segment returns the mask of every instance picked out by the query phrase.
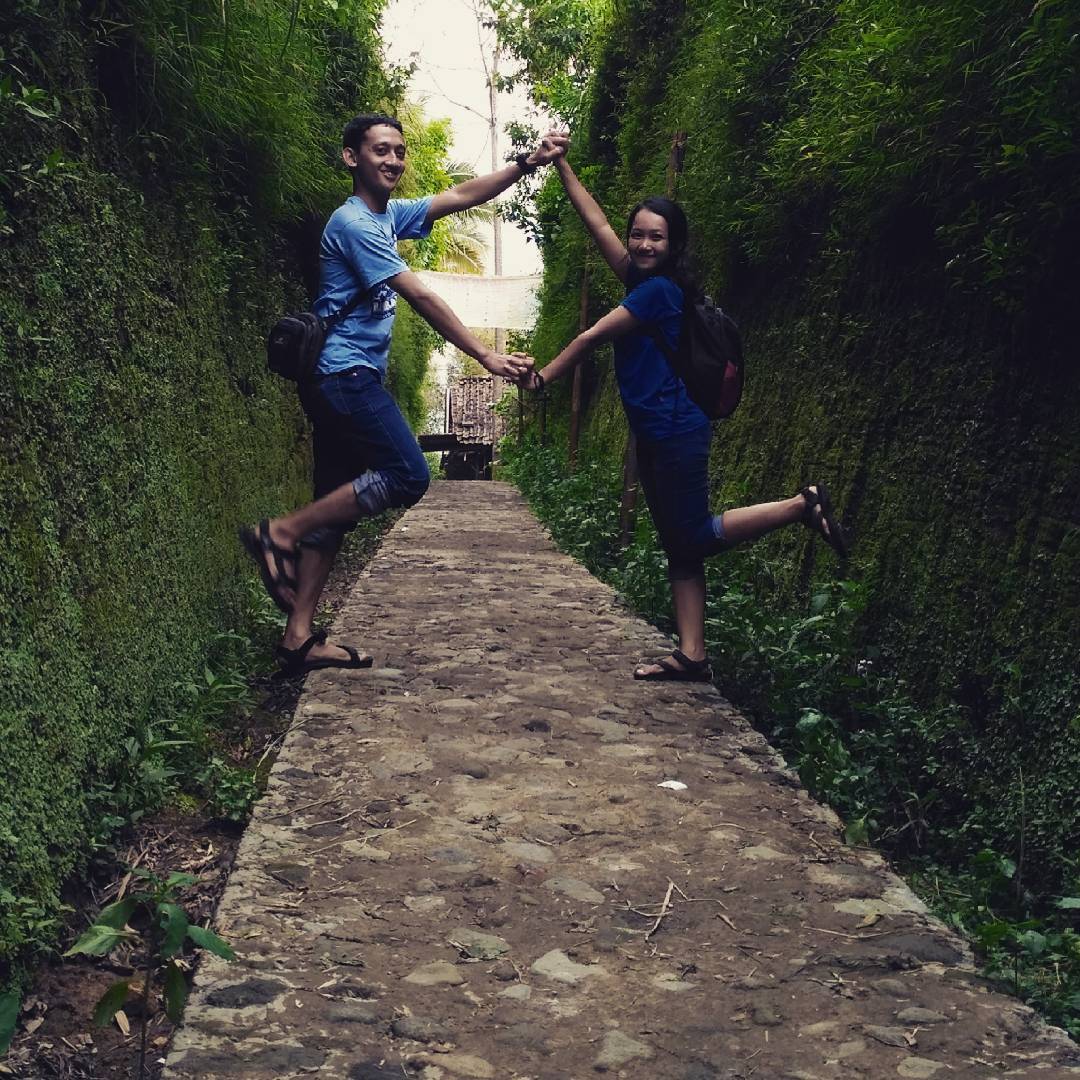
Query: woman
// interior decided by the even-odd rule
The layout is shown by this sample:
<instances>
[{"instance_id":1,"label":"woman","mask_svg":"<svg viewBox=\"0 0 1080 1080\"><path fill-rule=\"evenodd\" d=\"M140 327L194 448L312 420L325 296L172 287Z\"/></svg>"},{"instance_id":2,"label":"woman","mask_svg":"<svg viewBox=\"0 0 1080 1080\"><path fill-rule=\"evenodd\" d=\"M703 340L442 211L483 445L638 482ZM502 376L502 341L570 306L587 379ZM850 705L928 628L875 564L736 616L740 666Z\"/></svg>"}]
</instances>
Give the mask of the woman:
<instances>
[{"instance_id":1,"label":"woman","mask_svg":"<svg viewBox=\"0 0 1080 1080\"><path fill-rule=\"evenodd\" d=\"M705 652L705 558L790 524L800 523L821 534L842 558L847 555L847 543L823 484L809 485L793 498L710 514L708 506L708 459L711 437L711 422L690 398L650 332L655 326L673 349L678 343L684 305L700 295L687 267L688 224L682 209L670 199L654 196L643 200L630 212L624 245L597 204L562 155L554 162L569 198L608 264L628 289L623 303L573 340L540 373L525 375L523 384L537 390L568 372L601 342L614 341L616 376L629 424L635 436L641 485L667 558L679 647L661 659L641 662L634 671L635 679L708 681L713 677Z\"/></svg>"}]
</instances>

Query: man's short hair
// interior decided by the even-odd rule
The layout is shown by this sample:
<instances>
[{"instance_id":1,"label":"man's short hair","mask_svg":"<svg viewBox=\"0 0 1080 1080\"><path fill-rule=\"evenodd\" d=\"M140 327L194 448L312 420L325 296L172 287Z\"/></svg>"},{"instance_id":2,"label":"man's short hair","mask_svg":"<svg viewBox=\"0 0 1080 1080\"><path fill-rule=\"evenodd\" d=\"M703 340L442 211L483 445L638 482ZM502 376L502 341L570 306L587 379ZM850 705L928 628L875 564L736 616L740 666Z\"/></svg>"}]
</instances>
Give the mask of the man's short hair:
<instances>
[{"instance_id":1,"label":"man's short hair","mask_svg":"<svg viewBox=\"0 0 1080 1080\"><path fill-rule=\"evenodd\" d=\"M359 149L363 142L365 134L370 127L380 125L389 125L404 134L401 122L393 117L383 114L359 114L347 123L343 131L343 147Z\"/></svg>"}]
</instances>

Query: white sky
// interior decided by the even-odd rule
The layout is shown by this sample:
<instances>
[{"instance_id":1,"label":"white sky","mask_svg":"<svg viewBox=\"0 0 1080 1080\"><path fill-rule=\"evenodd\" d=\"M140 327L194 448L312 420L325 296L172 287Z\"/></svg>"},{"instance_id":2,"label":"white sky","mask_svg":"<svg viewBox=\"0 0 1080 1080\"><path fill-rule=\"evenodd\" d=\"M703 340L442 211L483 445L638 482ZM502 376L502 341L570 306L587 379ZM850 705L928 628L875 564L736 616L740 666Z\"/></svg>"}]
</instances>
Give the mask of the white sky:
<instances>
[{"instance_id":1,"label":"white sky","mask_svg":"<svg viewBox=\"0 0 1080 1080\"><path fill-rule=\"evenodd\" d=\"M422 103L429 119L449 117L453 131L452 158L467 164L480 174L491 171L491 154L488 135L488 93L478 37L478 26L471 0L390 0L383 17L383 45L388 60L402 65L415 58L419 66L409 85L409 98ZM539 252L513 224L502 223L503 273L509 275L537 273L542 269ZM501 164L510 146L502 128L509 120L529 121L529 103L522 92L498 95L498 160ZM489 59L494 36L492 31L480 30ZM492 271L489 246L487 270Z\"/></svg>"}]
</instances>

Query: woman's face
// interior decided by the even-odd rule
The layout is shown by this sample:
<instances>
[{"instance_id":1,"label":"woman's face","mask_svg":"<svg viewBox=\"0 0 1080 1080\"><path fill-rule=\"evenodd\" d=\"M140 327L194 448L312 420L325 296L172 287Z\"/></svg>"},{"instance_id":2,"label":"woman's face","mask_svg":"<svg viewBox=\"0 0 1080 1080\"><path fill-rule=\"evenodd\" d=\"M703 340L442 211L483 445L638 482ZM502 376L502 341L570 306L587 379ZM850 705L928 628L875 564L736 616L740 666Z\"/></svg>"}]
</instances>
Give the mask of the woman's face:
<instances>
[{"instance_id":1,"label":"woman's face","mask_svg":"<svg viewBox=\"0 0 1080 1080\"><path fill-rule=\"evenodd\" d=\"M628 236L628 252L632 263L637 269L647 273L654 272L665 263L669 255L668 224L664 217L643 207L634 217Z\"/></svg>"}]
</instances>

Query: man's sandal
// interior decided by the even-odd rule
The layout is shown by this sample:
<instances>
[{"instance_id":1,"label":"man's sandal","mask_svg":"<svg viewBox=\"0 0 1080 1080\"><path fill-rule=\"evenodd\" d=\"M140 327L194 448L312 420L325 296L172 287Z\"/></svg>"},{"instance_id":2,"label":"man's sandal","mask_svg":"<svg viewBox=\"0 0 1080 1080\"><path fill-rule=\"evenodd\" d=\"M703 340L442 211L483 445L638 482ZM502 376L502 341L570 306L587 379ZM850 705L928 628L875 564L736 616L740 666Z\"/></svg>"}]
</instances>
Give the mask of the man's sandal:
<instances>
[{"instance_id":1,"label":"man's sandal","mask_svg":"<svg viewBox=\"0 0 1080 1080\"><path fill-rule=\"evenodd\" d=\"M643 665L655 665L660 671L643 672L639 670L634 671L634 679L641 681L676 681L707 682L712 680L713 673L707 658L700 661L693 661L678 649L673 649L670 655L680 666L671 663L666 656L651 660L640 661L639 668Z\"/></svg>"},{"instance_id":2,"label":"man's sandal","mask_svg":"<svg viewBox=\"0 0 1080 1080\"><path fill-rule=\"evenodd\" d=\"M328 668L358 669L371 667L374 659L369 655L360 656L354 647L347 645L336 646L348 653L348 659L329 657L323 657L308 659L308 654L315 645L325 643L328 633L324 630L318 630L295 649L290 649L282 645L277 646L276 657L279 665L281 678L292 678L316 670Z\"/></svg>"},{"instance_id":3,"label":"man's sandal","mask_svg":"<svg viewBox=\"0 0 1080 1080\"><path fill-rule=\"evenodd\" d=\"M268 519L262 519L256 528L245 527L240 530L240 540L250 556L255 562L265 589L278 608L287 614L291 613L292 605L283 596L282 589L296 590L297 584L296 574L298 554L295 548L291 550L275 543L271 537Z\"/></svg>"},{"instance_id":4,"label":"man's sandal","mask_svg":"<svg viewBox=\"0 0 1080 1080\"><path fill-rule=\"evenodd\" d=\"M810 530L817 532L836 552L841 559L849 556L850 544L842 526L836 518L828 491L823 483L819 482L802 488L800 493L806 502L806 506L802 521ZM820 507L820 516L814 512L816 507Z\"/></svg>"}]
</instances>

